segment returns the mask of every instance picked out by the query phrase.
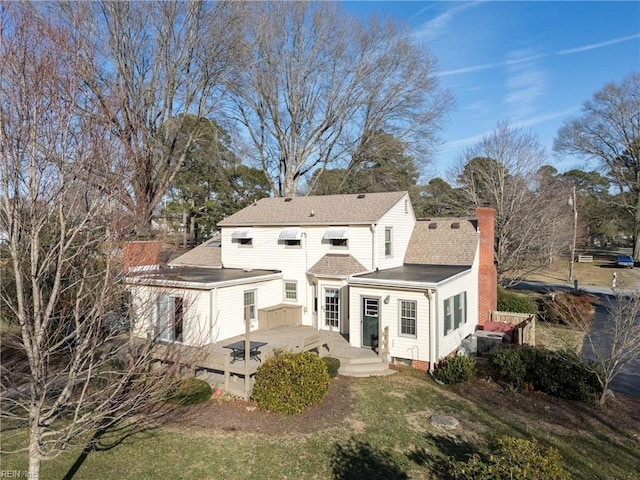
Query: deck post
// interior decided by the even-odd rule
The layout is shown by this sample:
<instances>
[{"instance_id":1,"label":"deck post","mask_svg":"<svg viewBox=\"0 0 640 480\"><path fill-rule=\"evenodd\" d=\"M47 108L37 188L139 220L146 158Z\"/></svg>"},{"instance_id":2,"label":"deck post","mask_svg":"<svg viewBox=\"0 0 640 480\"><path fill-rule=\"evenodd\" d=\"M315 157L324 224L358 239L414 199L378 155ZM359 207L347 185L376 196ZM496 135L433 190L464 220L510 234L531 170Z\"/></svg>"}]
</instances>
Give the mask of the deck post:
<instances>
[{"instance_id":1,"label":"deck post","mask_svg":"<svg viewBox=\"0 0 640 480\"><path fill-rule=\"evenodd\" d=\"M248 401L250 396L250 362L250 328L251 306L247 305L244 309L245 331L245 353L244 357L245 365L244 388L244 396L245 401Z\"/></svg>"}]
</instances>

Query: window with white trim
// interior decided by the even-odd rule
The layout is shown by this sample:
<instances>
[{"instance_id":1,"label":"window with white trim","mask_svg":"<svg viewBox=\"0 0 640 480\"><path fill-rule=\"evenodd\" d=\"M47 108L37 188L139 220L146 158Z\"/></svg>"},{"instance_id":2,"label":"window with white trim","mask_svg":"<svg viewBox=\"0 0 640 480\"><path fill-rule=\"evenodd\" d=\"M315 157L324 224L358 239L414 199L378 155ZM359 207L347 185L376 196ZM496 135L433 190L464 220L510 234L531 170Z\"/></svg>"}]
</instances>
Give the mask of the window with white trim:
<instances>
[{"instance_id":1,"label":"window with white trim","mask_svg":"<svg viewBox=\"0 0 640 480\"><path fill-rule=\"evenodd\" d=\"M392 227L385 227L385 257L391 257L392 255L392 237L393 231Z\"/></svg>"},{"instance_id":2,"label":"window with white trim","mask_svg":"<svg viewBox=\"0 0 640 480\"><path fill-rule=\"evenodd\" d=\"M340 312L340 294L339 289L335 288L325 288L325 325L328 327L339 328Z\"/></svg>"},{"instance_id":3,"label":"window with white trim","mask_svg":"<svg viewBox=\"0 0 640 480\"><path fill-rule=\"evenodd\" d=\"M325 242L329 243L332 248L348 248L348 227L329 227L325 232L323 236L323 243Z\"/></svg>"},{"instance_id":4,"label":"window with white trim","mask_svg":"<svg viewBox=\"0 0 640 480\"><path fill-rule=\"evenodd\" d=\"M285 281L284 286L284 299L288 301L293 301L293 302L297 301L297 282L295 281Z\"/></svg>"},{"instance_id":5,"label":"window with white trim","mask_svg":"<svg viewBox=\"0 0 640 480\"><path fill-rule=\"evenodd\" d=\"M448 298L444 302L444 334L446 335L467 322L467 295L466 291Z\"/></svg>"},{"instance_id":6,"label":"window with white trim","mask_svg":"<svg viewBox=\"0 0 640 480\"><path fill-rule=\"evenodd\" d=\"M399 300L400 320L400 335L407 336L416 337L417 315L417 305L415 301Z\"/></svg>"},{"instance_id":7,"label":"window with white trim","mask_svg":"<svg viewBox=\"0 0 640 480\"><path fill-rule=\"evenodd\" d=\"M173 296L163 296L157 299L156 308L156 315L155 332L156 336L162 340L179 342L183 341L183 328L185 312L183 297Z\"/></svg>"},{"instance_id":8,"label":"window with white trim","mask_svg":"<svg viewBox=\"0 0 640 480\"><path fill-rule=\"evenodd\" d=\"M286 247L301 247L301 241L302 233L300 227L290 227L288 228L284 228L280 233L278 240L278 242L282 244Z\"/></svg>"},{"instance_id":9,"label":"window with white trim","mask_svg":"<svg viewBox=\"0 0 640 480\"><path fill-rule=\"evenodd\" d=\"M251 321L254 321L256 318L256 290L243 291L243 319L246 320L247 318Z\"/></svg>"},{"instance_id":10,"label":"window with white trim","mask_svg":"<svg viewBox=\"0 0 640 480\"><path fill-rule=\"evenodd\" d=\"M241 247L251 247L253 238L253 230L250 228L239 228L232 231L231 237L232 243L237 243Z\"/></svg>"}]
</instances>

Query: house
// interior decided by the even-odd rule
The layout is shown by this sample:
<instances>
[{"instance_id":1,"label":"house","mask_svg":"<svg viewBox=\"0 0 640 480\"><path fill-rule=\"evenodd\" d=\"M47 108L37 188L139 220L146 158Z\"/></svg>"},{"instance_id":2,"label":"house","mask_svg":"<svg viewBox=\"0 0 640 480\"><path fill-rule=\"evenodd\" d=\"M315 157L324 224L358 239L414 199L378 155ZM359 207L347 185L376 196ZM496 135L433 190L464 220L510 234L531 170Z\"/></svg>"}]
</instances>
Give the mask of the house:
<instances>
[{"instance_id":1,"label":"house","mask_svg":"<svg viewBox=\"0 0 640 480\"><path fill-rule=\"evenodd\" d=\"M223 220L218 226L221 230L220 241L206 242L160 268L136 268L130 257L127 282L132 292L137 313L133 333L142 337L153 334L165 340L188 345L206 345L244 334L247 328L253 331L280 323L310 327L316 331L340 332L352 347L375 351L389 361L411 364L425 370L457 349L461 341L487 320L490 310L496 309L496 273L493 261L494 210L480 207L475 218L452 218L416 219L407 192L377 193L277 198L264 198Z\"/></svg>"}]
</instances>

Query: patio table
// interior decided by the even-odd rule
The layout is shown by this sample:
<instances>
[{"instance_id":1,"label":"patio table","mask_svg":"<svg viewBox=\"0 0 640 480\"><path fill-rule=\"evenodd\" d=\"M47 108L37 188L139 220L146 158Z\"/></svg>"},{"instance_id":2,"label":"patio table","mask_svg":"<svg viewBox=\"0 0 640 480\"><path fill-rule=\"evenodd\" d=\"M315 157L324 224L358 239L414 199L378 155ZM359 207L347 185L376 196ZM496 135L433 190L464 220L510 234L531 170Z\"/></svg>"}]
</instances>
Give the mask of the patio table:
<instances>
[{"instance_id":1,"label":"patio table","mask_svg":"<svg viewBox=\"0 0 640 480\"><path fill-rule=\"evenodd\" d=\"M233 364L239 359L245 359L245 342L246 341L242 340L223 346L224 348L232 350L231 355L232 359L230 363ZM259 347L260 348L268 343L265 342L250 341L250 359L255 359L260 362L261 362Z\"/></svg>"}]
</instances>

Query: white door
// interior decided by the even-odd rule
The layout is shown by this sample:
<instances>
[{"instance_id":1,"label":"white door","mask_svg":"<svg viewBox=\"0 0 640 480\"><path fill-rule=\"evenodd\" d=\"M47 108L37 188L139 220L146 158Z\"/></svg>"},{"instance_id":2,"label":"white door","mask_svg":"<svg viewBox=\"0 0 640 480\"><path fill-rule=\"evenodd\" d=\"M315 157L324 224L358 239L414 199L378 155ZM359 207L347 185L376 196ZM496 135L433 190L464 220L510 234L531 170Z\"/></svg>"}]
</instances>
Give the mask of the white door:
<instances>
[{"instance_id":1,"label":"white door","mask_svg":"<svg viewBox=\"0 0 640 480\"><path fill-rule=\"evenodd\" d=\"M339 331L340 323L340 292L339 288L324 288L324 326Z\"/></svg>"}]
</instances>

